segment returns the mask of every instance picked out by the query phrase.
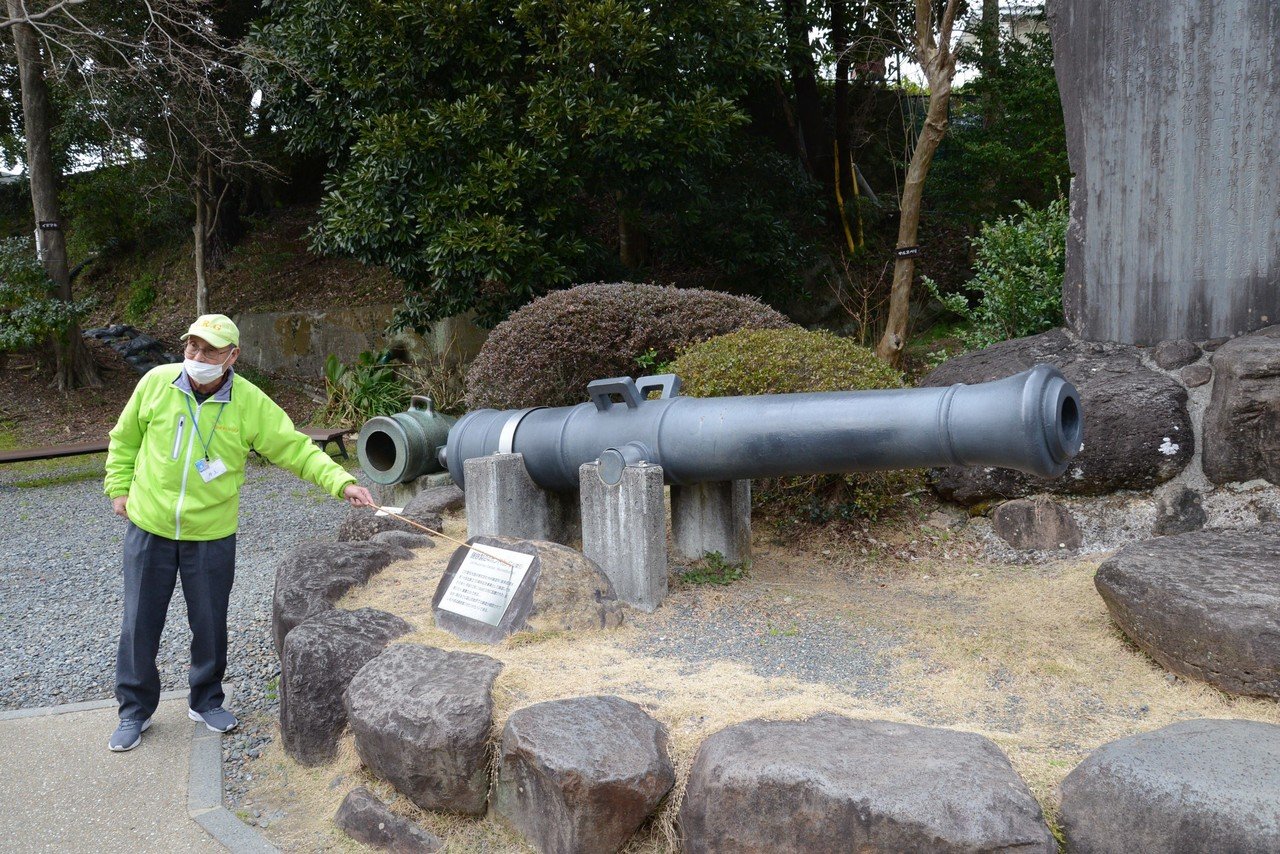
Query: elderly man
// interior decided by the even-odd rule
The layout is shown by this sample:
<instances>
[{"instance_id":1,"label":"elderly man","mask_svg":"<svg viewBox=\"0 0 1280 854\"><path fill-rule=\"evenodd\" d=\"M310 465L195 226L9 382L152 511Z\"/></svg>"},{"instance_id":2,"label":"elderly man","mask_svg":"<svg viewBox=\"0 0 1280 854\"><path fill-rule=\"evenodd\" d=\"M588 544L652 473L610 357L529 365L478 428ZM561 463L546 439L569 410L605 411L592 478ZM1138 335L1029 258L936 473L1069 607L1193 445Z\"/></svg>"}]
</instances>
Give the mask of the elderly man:
<instances>
[{"instance_id":1,"label":"elderly man","mask_svg":"<svg viewBox=\"0 0 1280 854\"><path fill-rule=\"evenodd\" d=\"M257 387L232 371L239 354L237 326L224 315L200 316L186 334L185 362L153 369L141 379L111 432L104 487L116 514L127 520L124 551L124 612L117 658L116 687L120 724L108 741L112 752L136 748L157 707L161 687L156 661L163 625L176 580L181 579L192 636L189 717L223 733L237 725L234 715L222 707L227 650L227 611L233 580L239 492L245 478L245 462L250 449L355 506L374 504L370 492L295 427L285 412Z\"/></svg>"}]
</instances>

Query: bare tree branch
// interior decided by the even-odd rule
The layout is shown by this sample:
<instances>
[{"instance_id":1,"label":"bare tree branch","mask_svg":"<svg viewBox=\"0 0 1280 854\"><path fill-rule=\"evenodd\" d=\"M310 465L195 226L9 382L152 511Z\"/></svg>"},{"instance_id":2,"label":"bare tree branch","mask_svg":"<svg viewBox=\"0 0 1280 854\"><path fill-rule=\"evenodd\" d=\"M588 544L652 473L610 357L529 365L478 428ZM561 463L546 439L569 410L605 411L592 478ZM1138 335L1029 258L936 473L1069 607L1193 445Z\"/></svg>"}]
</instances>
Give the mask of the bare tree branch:
<instances>
[{"instance_id":1,"label":"bare tree branch","mask_svg":"<svg viewBox=\"0 0 1280 854\"><path fill-rule=\"evenodd\" d=\"M66 0L37 15L33 26L51 58L51 76L80 87L99 109L97 117L112 138L120 138L125 146L141 141L152 156L167 148L170 161L166 181L195 179L192 163L201 153L219 164L219 171L242 170L270 173L275 171L247 148L245 137L251 81L243 66L247 55L219 38L199 0L140 0L141 30L124 31L108 22L88 21L67 6L85 0ZM228 92L239 89L245 100L245 111L232 115L228 110ZM129 109L129 99L148 103L147 109ZM160 129L159 137L145 131L147 124Z\"/></svg>"},{"instance_id":2,"label":"bare tree branch","mask_svg":"<svg viewBox=\"0 0 1280 854\"><path fill-rule=\"evenodd\" d=\"M25 8L25 3L22 4L22 14L16 17L10 17L0 22L0 29L4 29L19 23L35 23L63 11L69 7L87 2L85 0L60 0L47 8L37 13L28 12Z\"/></svg>"}]
</instances>

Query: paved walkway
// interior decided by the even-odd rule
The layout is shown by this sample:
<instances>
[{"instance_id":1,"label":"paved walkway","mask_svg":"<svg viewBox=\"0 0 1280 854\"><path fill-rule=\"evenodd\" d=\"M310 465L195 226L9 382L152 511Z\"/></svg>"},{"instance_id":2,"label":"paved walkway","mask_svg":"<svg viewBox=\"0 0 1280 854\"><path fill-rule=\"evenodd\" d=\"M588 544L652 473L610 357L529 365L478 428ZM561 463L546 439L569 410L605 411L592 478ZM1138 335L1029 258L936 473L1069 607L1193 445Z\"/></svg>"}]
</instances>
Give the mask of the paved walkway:
<instances>
[{"instance_id":1,"label":"paved walkway","mask_svg":"<svg viewBox=\"0 0 1280 854\"><path fill-rule=\"evenodd\" d=\"M187 718L186 691L166 692L140 747L124 753L111 753L105 744L117 721L116 703L110 700L0 713L0 743L5 744L0 769L0 851L43 852L170 852L275 851L262 838L222 806L221 736Z\"/></svg>"}]
</instances>

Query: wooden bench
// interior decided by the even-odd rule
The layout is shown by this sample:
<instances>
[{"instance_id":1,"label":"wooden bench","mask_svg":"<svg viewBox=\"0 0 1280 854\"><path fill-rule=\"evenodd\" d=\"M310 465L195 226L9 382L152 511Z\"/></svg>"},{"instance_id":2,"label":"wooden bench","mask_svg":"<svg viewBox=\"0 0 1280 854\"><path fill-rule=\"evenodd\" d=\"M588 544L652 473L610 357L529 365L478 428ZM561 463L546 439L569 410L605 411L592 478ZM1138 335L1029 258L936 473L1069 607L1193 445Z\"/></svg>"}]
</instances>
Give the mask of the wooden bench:
<instances>
[{"instance_id":1,"label":"wooden bench","mask_svg":"<svg viewBox=\"0 0 1280 854\"><path fill-rule=\"evenodd\" d=\"M347 430L343 428L304 428L299 431L305 434L324 451L330 443L336 443L340 454L344 458L349 458L344 440Z\"/></svg>"},{"instance_id":2,"label":"wooden bench","mask_svg":"<svg viewBox=\"0 0 1280 854\"><path fill-rule=\"evenodd\" d=\"M14 462L50 459L105 452L108 448L108 440L100 440L91 442L5 451L0 451L0 464Z\"/></svg>"}]
</instances>

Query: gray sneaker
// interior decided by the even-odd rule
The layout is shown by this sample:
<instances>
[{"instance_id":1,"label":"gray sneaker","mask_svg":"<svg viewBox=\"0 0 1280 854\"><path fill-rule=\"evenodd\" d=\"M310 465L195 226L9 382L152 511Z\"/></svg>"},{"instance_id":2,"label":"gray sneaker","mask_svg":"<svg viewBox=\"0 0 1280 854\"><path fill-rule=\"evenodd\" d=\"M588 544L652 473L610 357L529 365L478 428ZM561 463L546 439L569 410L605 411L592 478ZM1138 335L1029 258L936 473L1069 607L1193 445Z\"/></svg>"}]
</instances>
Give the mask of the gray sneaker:
<instances>
[{"instance_id":1,"label":"gray sneaker","mask_svg":"<svg viewBox=\"0 0 1280 854\"><path fill-rule=\"evenodd\" d=\"M152 719L148 718L144 721L133 719L122 719L109 740L109 749L114 752L122 752L131 750L141 744L142 734L152 725Z\"/></svg>"},{"instance_id":2,"label":"gray sneaker","mask_svg":"<svg viewBox=\"0 0 1280 854\"><path fill-rule=\"evenodd\" d=\"M236 718L231 712L219 707L202 712L189 709L188 715L191 720L203 722L210 731L224 733L236 727L238 723Z\"/></svg>"}]
</instances>

